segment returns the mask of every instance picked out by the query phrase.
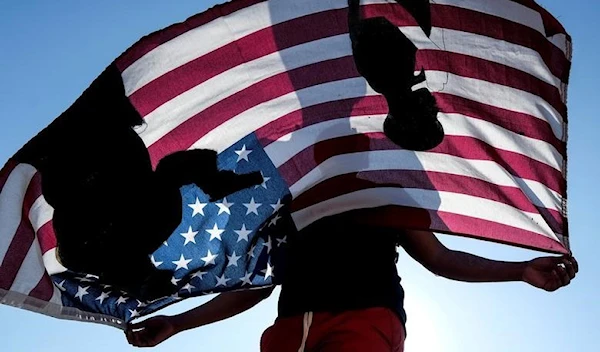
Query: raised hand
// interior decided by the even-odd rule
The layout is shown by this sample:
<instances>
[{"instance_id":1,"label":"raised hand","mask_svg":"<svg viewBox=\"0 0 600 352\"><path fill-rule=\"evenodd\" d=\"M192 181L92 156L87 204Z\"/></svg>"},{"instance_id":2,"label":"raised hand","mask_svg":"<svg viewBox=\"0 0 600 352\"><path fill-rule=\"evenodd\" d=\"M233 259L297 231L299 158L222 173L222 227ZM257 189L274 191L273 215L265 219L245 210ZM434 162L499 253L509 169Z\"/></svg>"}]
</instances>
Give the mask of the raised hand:
<instances>
[{"instance_id":1,"label":"raised hand","mask_svg":"<svg viewBox=\"0 0 600 352\"><path fill-rule=\"evenodd\" d=\"M543 257L532 260L528 262L524 271L523 272L523 281L524 281L538 288L551 292L569 284L578 271L578 264L574 257Z\"/></svg>"},{"instance_id":2,"label":"raised hand","mask_svg":"<svg viewBox=\"0 0 600 352\"><path fill-rule=\"evenodd\" d=\"M157 316L136 324L130 324L125 332L128 342L132 345L138 347L153 347L166 340L178 332L173 323L172 317L166 316Z\"/></svg>"}]
</instances>

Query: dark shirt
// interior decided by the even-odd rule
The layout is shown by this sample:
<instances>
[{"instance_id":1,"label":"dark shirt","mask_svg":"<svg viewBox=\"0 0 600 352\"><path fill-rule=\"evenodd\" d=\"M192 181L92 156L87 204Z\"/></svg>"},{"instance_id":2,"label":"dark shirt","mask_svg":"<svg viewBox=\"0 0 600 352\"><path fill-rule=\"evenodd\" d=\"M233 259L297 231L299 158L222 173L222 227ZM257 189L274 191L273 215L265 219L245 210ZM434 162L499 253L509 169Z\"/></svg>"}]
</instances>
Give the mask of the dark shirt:
<instances>
[{"instance_id":1,"label":"dark shirt","mask_svg":"<svg viewBox=\"0 0 600 352\"><path fill-rule=\"evenodd\" d=\"M396 268L396 237L398 233L351 223L351 219L346 216L336 216L323 219L302 230L290 240L282 281L282 287L278 307L280 317L289 317L311 311L316 312L336 312L377 307L387 307L396 312L403 323L407 322L403 306L404 294Z\"/></svg>"}]
</instances>

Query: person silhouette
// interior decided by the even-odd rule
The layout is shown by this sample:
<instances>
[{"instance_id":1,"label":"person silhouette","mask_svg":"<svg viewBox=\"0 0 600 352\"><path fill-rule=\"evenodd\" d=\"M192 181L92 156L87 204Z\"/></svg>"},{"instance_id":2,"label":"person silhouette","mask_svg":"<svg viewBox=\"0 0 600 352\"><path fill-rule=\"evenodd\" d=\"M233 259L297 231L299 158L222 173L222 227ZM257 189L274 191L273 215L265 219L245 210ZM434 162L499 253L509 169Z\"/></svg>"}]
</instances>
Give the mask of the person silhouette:
<instances>
[{"instance_id":1,"label":"person silhouette","mask_svg":"<svg viewBox=\"0 0 600 352\"><path fill-rule=\"evenodd\" d=\"M522 281L541 289L552 291L569 284L578 271L577 261L571 256L537 258L526 262L500 262L446 248L428 228L427 223L434 220L426 209L404 207L403 212L396 212L398 205L374 207L366 211L352 197L340 207L322 207L315 210L312 219L290 236L285 266L278 271L281 289L278 305L278 318L261 336L261 352L313 351L325 352L344 351L404 351L406 315L403 306L404 294L396 266L398 246L435 275L467 282L489 282ZM434 147L443 140L443 129L436 117L435 101L427 90L411 90L423 77L414 75L414 46L385 19L362 20L358 14L359 0L349 0L350 8L348 22L356 69L375 90L385 96L390 111L385 123L381 123L379 137L364 133L354 125L352 117L358 115L358 106L367 89L366 81L348 80L349 76L339 75L338 80L346 79L346 89L340 92L334 108L318 115L311 114L315 93L306 89L307 71L297 70L297 54L287 50L290 40L284 26L272 27L273 35L302 109L302 122L289 128L300 129L321 123L320 134L314 137L312 166L323 170L292 202L292 211L303 205L305 198L345 194L340 188L359 196L372 190L385 192L385 186L410 187L414 180L386 176L369 153L384 144L383 149L392 149L398 146L414 150L425 150ZM154 346L181 332L235 316L253 307L272 293L273 287L263 289L223 293L203 305L178 315L154 317L128 327L126 337L132 345L142 347ZM396 0L414 16L427 35L431 32L428 1L410 1ZM411 151L402 154L406 165L420 162ZM273 22L278 23L277 1L270 1ZM343 58L324 63L335 72L335 67L346 63ZM396 40L405 51L389 47L390 40ZM396 226L378 226L374 219L387 221ZM426 188L427 177L420 177L420 186ZM435 199L428 204L435 209ZM420 204L418 199L406 204Z\"/></svg>"},{"instance_id":2,"label":"person silhouette","mask_svg":"<svg viewBox=\"0 0 600 352\"><path fill-rule=\"evenodd\" d=\"M361 210L352 210L351 204L348 210L337 214L323 207L324 217L289 235L284 268L278 268L277 274L281 289L278 305L278 316L273 325L264 331L261 340L261 352L317 351L321 352L354 351L389 351L402 352L404 348L406 315L403 306L404 294L396 266L398 246L435 275L467 282L489 282L522 281L541 289L552 291L569 284L578 271L577 261L571 256L538 258L525 262L500 262L446 248L431 231L414 230L409 227L416 220L422 226L430 218L427 211L420 209L405 212L405 217L394 221L407 227L403 229L375 225ZM330 129L323 129L313 149L314 163L322 167L342 168L344 163L352 162L355 172L334 176L330 182L324 177L307 186L319 193L344 179L345 184L355 182L358 189L367 190L393 185L384 177L377 177L376 164L371 158L369 152L377 140L355 130L344 117L331 122ZM130 344L140 347L152 347L181 332L225 319L246 311L272 294L273 286L260 289L222 293L203 305L175 316L157 316L138 323L129 325L125 333ZM333 144L347 148L353 158L338 158ZM386 217L387 207L377 207L370 210L375 219ZM393 186L401 188L403 180L396 180Z\"/></svg>"}]
</instances>

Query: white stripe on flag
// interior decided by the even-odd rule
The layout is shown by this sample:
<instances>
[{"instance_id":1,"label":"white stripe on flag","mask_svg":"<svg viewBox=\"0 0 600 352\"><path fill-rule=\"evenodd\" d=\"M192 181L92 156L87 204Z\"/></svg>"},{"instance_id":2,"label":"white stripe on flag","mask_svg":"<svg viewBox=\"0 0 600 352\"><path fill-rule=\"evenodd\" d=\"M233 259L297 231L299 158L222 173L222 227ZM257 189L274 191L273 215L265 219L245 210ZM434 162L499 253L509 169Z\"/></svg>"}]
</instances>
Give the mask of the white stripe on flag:
<instances>
[{"instance_id":1,"label":"white stripe on flag","mask_svg":"<svg viewBox=\"0 0 600 352\"><path fill-rule=\"evenodd\" d=\"M458 114L443 114L438 115L440 122L444 125L445 136L461 136L477 138L495 148L515 152L546 164L560 171L562 166L563 158L553 146L543 141L523 136L486 121L471 118ZM276 141L265 147L265 151L277 168L301 151L319 141L361 133L383 132L383 125L386 115L370 115L368 116L356 116L326 121L297 130L281 137Z\"/></svg>"},{"instance_id":2,"label":"white stripe on flag","mask_svg":"<svg viewBox=\"0 0 600 352\"><path fill-rule=\"evenodd\" d=\"M506 219L510 219L510 226L537 233L558 241L556 237L540 215L523 211L499 202L463 194L419 189L393 188L371 188L350 193L330 199L293 213L292 217L298 229L302 229L318 219L343 212L363 208L372 208L389 205L395 205L419 208L452 213L504 224Z\"/></svg>"},{"instance_id":3,"label":"white stripe on flag","mask_svg":"<svg viewBox=\"0 0 600 352\"><path fill-rule=\"evenodd\" d=\"M509 151L517 153L541 162L552 167L557 170L562 172L563 158L554 146L541 140L527 137L503 128L490 122L465 116L460 114L446 114L440 113L438 117L443 126L446 135L463 136L476 138L495 148Z\"/></svg>"},{"instance_id":4,"label":"white stripe on flag","mask_svg":"<svg viewBox=\"0 0 600 352\"><path fill-rule=\"evenodd\" d=\"M127 97L137 90L155 79L195 59L213 51L235 40L270 26L296 18L328 10L347 7L347 0L327 0L295 2L270 0L240 10L230 15L222 17L209 23L185 33L154 49L134 63L123 72L123 78ZM368 3L384 3L384 0L378 1L368 1ZM277 14L276 19L270 14Z\"/></svg>"},{"instance_id":5,"label":"white stripe on flag","mask_svg":"<svg viewBox=\"0 0 600 352\"><path fill-rule=\"evenodd\" d=\"M20 224L22 218L23 204L26 192L30 182L37 171L33 166L26 164L18 164L11 173L0 193L0 263L2 263L12 241Z\"/></svg>"},{"instance_id":6,"label":"white stripe on flag","mask_svg":"<svg viewBox=\"0 0 600 352\"><path fill-rule=\"evenodd\" d=\"M538 96L525 91L481 80L464 77L441 71L426 71L427 83L433 82L434 86L445 86L443 93L459 96L477 102L516 112L527 114L549 123L555 136L559 139L564 141L563 120L560 114L547 102Z\"/></svg>"},{"instance_id":7,"label":"white stripe on flag","mask_svg":"<svg viewBox=\"0 0 600 352\"><path fill-rule=\"evenodd\" d=\"M53 282L53 294L49 302L52 303L62 306L61 291L60 291Z\"/></svg>"},{"instance_id":8,"label":"white stripe on flag","mask_svg":"<svg viewBox=\"0 0 600 352\"><path fill-rule=\"evenodd\" d=\"M561 86L561 80L550 71L545 62L537 51L527 47L473 33L434 27L429 38L427 37L419 27L399 27L402 32L413 42L418 49L439 50L472 56L492 62L498 63L510 67L526 72L558 88ZM502 56L497 54L502 52ZM526 66L524 62L528 63Z\"/></svg>"},{"instance_id":9,"label":"white stripe on flag","mask_svg":"<svg viewBox=\"0 0 600 352\"><path fill-rule=\"evenodd\" d=\"M292 69L328 60L352 55L348 35L339 35L299 45L268 55L235 67L200 84L165 103L146 116L145 121L148 125L141 136L147 146L151 145L180 124L223 99L268 78ZM447 50L478 57L520 69L534 67L538 72L529 72L544 80L559 86L560 80L554 76L548 77L549 71L543 68L543 60L539 64L523 66L524 55L539 57L537 53L522 47L511 47L512 44L468 33L444 30L444 38L437 38L444 41ZM439 50L418 28L406 27L405 32L423 48ZM432 73L428 80L428 87L434 91L443 91L448 79L445 72L439 81L433 76L435 71L427 71ZM495 51L489 50L490 46L507 53L518 52L518 55L494 55ZM431 39L435 41L436 33L442 33L434 31ZM472 50L478 46L481 50Z\"/></svg>"},{"instance_id":10,"label":"white stripe on flag","mask_svg":"<svg viewBox=\"0 0 600 352\"><path fill-rule=\"evenodd\" d=\"M416 152L405 150L383 150L345 154L331 157L309 172L290 187L290 192L294 198L321 182L337 176L360 171L391 170L404 170L438 172L469 177L501 186L513 187L521 189L534 205L558 211L562 210L560 195L538 182L530 180L525 180L511 175L502 167L493 161L481 160L470 160L450 155L427 152ZM360 169L357 165L361 165Z\"/></svg>"},{"instance_id":11,"label":"white stripe on flag","mask_svg":"<svg viewBox=\"0 0 600 352\"><path fill-rule=\"evenodd\" d=\"M329 82L295 91L258 105L234 117L212 130L192 145L189 149L202 148L210 148L220 152L228 148L242 138L263 126L285 115L298 110L322 103L343 99L362 97L377 94L366 85L365 80L361 77Z\"/></svg>"},{"instance_id":12,"label":"white stripe on flag","mask_svg":"<svg viewBox=\"0 0 600 352\"><path fill-rule=\"evenodd\" d=\"M49 275L53 275L62 273L67 271L68 269L61 264L59 262L57 258L57 248L52 248L43 254L43 260L45 268Z\"/></svg>"},{"instance_id":13,"label":"white stripe on flag","mask_svg":"<svg viewBox=\"0 0 600 352\"><path fill-rule=\"evenodd\" d=\"M183 34L157 47L136 61L123 72L123 76L126 92L128 96L155 79L195 59L213 51L233 41L273 25L297 18L333 9L347 8L347 0L324 0L308 2L292 2L276 0L270 0L240 10L233 14L225 16ZM495 2L470 0L455 6L473 9L528 26L544 34L542 18L537 12L526 7L507 0ZM566 38L562 35L557 35L551 41L566 53ZM362 5L379 4L389 3L384 0L368 0L360 2ZM432 33L432 41L439 44L444 42L439 34ZM457 2L453 0L440 2L444 4L453 4ZM502 50L508 54L512 52ZM154 69L148 71L149 66ZM451 32L445 29L445 33Z\"/></svg>"},{"instance_id":14,"label":"white stripe on flag","mask_svg":"<svg viewBox=\"0 0 600 352\"><path fill-rule=\"evenodd\" d=\"M227 97L235 94L265 79L287 71L314 63L346 56L350 53L348 36L335 36L300 45L268 55L235 67L196 86L165 103L147 115L144 119L148 126L140 136L146 145L150 146L161 138L167 133L192 117Z\"/></svg>"},{"instance_id":15,"label":"white stripe on flag","mask_svg":"<svg viewBox=\"0 0 600 352\"><path fill-rule=\"evenodd\" d=\"M435 4L442 5L448 5L467 9L505 19L534 29L546 37L546 33L542 17L537 11L511 0L495 0L491 1L473 0L435 0ZM547 39L551 42L566 54L567 53L566 38L565 34L557 34L552 37Z\"/></svg>"},{"instance_id":16,"label":"white stripe on flag","mask_svg":"<svg viewBox=\"0 0 600 352\"><path fill-rule=\"evenodd\" d=\"M37 240L34 240L26 256L23 261L12 285L9 291L19 292L27 295L35 288L46 272L42 258L40 246Z\"/></svg>"},{"instance_id":17,"label":"white stripe on flag","mask_svg":"<svg viewBox=\"0 0 600 352\"><path fill-rule=\"evenodd\" d=\"M47 203L43 195L41 195L33 204L29 213L29 219L32 225L35 232L37 233L40 228L52 219L54 211L53 207Z\"/></svg>"},{"instance_id":18,"label":"white stripe on flag","mask_svg":"<svg viewBox=\"0 0 600 352\"><path fill-rule=\"evenodd\" d=\"M383 123L387 115L370 115L364 116L340 117L336 119L325 121L296 130L281 137L276 141L266 146L264 149L276 168L278 168L303 150L313 145L318 142L334 138L355 135L361 133L383 132Z\"/></svg>"}]
</instances>

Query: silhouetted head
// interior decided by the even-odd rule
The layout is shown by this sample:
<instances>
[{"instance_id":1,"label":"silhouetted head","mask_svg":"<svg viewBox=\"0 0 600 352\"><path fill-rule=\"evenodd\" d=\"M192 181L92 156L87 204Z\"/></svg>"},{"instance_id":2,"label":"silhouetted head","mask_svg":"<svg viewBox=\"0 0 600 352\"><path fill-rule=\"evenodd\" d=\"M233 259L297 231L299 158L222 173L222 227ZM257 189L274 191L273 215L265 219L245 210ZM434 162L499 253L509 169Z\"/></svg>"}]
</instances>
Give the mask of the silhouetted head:
<instances>
[{"instance_id":1,"label":"silhouetted head","mask_svg":"<svg viewBox=\"0 0 600 352\"><path fill-rule=\"evenodd\" d=\"M388 99L388 103L390 112L384 123L384 131L387 137L402 148L411 150L420 151L432 149L441 143L444 137L444 132L443 127L436 117L439 112L434 96L425 88L422 88L408 94L396 96L392 99Z\"/></svg>"},{"instance_id":2,"label":"silhouetted head","mask_svg":"<svg viewBox=\"0 0 600 352\"><path fill-rule=\"evenodd\" d=\"M364 19L351 34L353 38L352 43L353 55L358 72L363 76L374 90L385 95L407 90L415 84L415 60L417 48L397 27L383 17Z\"/></svg>"}]
</instances>

